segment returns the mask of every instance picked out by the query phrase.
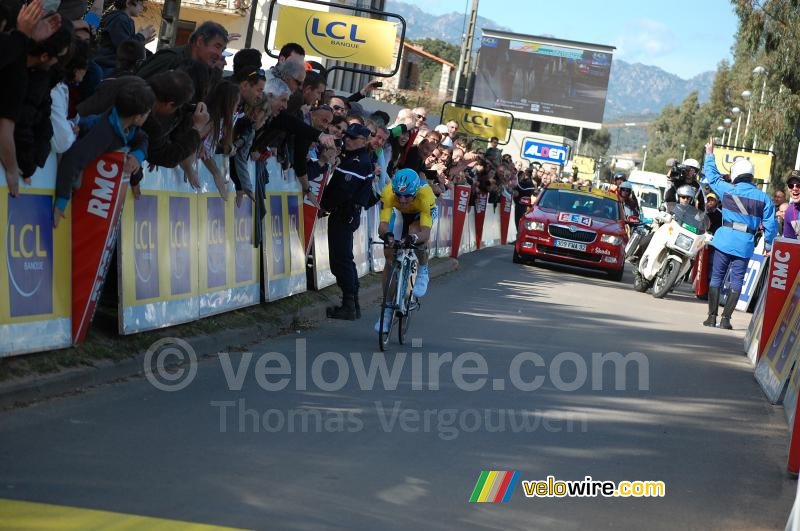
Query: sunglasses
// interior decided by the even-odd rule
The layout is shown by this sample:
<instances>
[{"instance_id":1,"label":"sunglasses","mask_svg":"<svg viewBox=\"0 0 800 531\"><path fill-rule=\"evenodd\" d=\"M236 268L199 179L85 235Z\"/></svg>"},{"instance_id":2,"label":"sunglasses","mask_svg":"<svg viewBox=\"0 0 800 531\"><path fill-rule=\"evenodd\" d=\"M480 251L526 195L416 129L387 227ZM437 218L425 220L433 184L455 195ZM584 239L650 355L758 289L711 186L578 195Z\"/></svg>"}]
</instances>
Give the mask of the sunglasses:
<instances>
[{"instance_id":1,"label":"sunglasses","mask_svg":"<svg viewBox=\"0 0 800 531\"><path fill-rule=\"evenodd\" d=\"M417 119L422 121L425 122L427 118L426 115L420 115L418 114L414 116L417 118Z\"/></svg>"},{"instance_id":2,"label":"sunglasses","mask_svg":"<svg viewBox=\"0 0 800 531\"><path fill-rule=\"evenodd\" d=\"M333 105L332 108L335 111L339 111L346 110L346 108L342 106L337 105Z\"/></svg>"},{"instance_id":3,"label":"sunglasses","mask_svg":"<svg viewBox=\"0 0 800 531\"><path fill-rule=\"evenodd\" d=\"M795 188L800 189L800 183L795 183L791 184L788 184L787 187L789 189L793 189Z\"/></svg>"}]
</instances>

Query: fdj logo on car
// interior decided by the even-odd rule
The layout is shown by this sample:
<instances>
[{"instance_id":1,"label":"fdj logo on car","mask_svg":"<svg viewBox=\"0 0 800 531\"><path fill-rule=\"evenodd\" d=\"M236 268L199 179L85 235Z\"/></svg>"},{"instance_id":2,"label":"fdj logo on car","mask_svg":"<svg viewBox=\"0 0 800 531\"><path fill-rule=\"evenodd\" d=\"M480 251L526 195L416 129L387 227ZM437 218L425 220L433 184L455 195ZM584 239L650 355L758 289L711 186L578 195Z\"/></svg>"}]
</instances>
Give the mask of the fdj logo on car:
<instances>
[{"instance_id":1,"label":"fdj logo on car","mask_svg":"<svg viewBox=\"0 0 800 531\"><path fill-rule=\"evenodd\" d=\"M565 146L532 139L525 139L522 148L522 157L529 160L535 160L559 164L565 164L568 158L568 150Z\"/></svg>"}]
</instances>

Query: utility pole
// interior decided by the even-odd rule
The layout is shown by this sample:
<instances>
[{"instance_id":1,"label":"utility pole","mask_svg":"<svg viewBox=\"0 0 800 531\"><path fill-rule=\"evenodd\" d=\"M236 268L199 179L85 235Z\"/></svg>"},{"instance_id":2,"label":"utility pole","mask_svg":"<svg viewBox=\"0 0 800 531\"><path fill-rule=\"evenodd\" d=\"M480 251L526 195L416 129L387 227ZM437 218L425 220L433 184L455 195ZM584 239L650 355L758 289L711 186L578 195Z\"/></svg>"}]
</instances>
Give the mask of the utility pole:
<instances>
[{"instance_id":1,"label":"utility pole","mask_svg":"<svg viewBox=\"0 0 800 531\"><path fill-rule=\"evenodd\" d=\"M466 102L466 98L471 65L472 47L477 21L479 0L472 0L472 4L470 18L466 34L461 36L463 39L453 93L453 100L457 102Z\"/></svg>"},{"instance_id":2,"label":"utility pole","mask_svg":"<svg viewBox=\"0 0 800 531\"><path fill-rule=\"evenodd\" d=\"M179 18L180 6L180 0L164 0L161 16L161 23L158 35L157 50L175 46L177 31L177 23Z\"/></svg>"}]
</instances>

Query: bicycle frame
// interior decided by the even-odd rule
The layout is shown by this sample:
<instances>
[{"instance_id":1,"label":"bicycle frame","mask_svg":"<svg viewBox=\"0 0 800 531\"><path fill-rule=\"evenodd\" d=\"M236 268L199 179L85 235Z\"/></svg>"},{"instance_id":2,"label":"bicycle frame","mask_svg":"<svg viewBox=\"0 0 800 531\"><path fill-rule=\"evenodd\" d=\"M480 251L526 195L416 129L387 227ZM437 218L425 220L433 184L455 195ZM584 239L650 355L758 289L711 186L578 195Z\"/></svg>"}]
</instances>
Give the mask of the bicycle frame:
<instances>
[{"instance_id":1,"label":"bicycle frame","mask_svg":"<svg viewBox=\"0 0 800 531\"><path fill-rule=\"evenodd\" d=\"M402 248L395 250L395 257L394 264L398 265L400 269L397 293L395 295L395 309L403 315L408 314L408 308L406 307L407 295L413 289L415 278L410 276L417 270L418 263L418 259L413 249Z\"/></svg>"}]
</instances>

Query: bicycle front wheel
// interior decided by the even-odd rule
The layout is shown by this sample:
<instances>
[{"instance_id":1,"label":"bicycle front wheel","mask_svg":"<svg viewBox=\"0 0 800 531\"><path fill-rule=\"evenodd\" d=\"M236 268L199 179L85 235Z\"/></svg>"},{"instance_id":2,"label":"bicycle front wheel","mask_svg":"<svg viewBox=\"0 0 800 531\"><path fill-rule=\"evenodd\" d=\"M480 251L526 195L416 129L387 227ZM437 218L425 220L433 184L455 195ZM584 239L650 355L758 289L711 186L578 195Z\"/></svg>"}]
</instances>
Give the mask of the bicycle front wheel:
<instances>
[{"instance_id":1,"label":"bicycle front wheel","mask_svg":"<svg viewBox=\"0 0 800 531\"><path fill-rule=\"evenodd\" d=\"M395 316L396 312L396 295L399 282L400 272L400 268L394 263L384 286L383 299L381 307L378 336L380 350L385 351L394 324L396 320ZM391 310L390 316L387 316L387 309Z\"/></svg>"}]
</instances>

